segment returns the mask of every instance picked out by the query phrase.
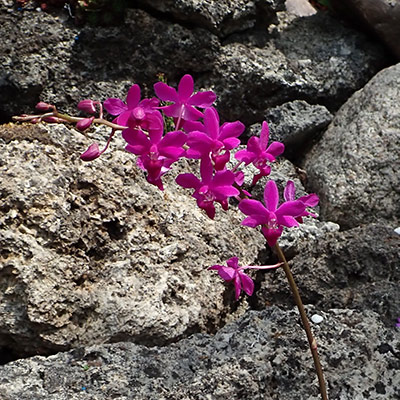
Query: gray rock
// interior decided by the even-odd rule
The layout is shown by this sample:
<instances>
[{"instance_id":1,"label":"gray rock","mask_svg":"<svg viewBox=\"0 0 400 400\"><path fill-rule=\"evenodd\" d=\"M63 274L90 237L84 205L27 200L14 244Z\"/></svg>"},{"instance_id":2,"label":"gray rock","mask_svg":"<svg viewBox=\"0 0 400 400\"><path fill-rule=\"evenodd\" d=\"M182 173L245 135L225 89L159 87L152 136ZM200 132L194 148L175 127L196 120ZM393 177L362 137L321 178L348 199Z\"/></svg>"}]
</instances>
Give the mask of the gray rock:
<instances>
[{"instance_id":1,"label":"gray rock","mask_svg":"<svg viewBox=\"0 0 400 400\"><path fill-rule=\"evenodd\" d=\"M279 158L276 162L272 164L271 174L267 177L261 178L253 188L251 185L253 176L259 172L251 163L244 169L245 177L243 188L251 194L253 199L258 200L264 203L263 195L266 183L270 179L274 180L277 184L281 200L283 203L283 191L289 179L294 182L296 190L296 199L307 194L302 182L302 172L289 161L283 158ZM327 232L335 232L339 230L340 226L332 222L321 221L317 218L308 217L303 219L303 223L296 227L290 229L285 228L279 241L279 244L283 251L287 259L291 259L302 250L303 244L309 242L313 243L319 237L324 237ZM270 257L272 253L270 248L266 244L265 254L260 255L260 265L265 264L265 257ZM312 211L318 215L319 209L317 205ZM260 231L260 239L265 240Z\"/></svg>"},{"instance_id":2,"label":"gray rock","mask_svg":"<svg viewBox=\"0 0 400 400\"><path fill-rule=\"evenodd\" d=\"M218 106L226 120L240 119L247 124L262 121L266 109L297 99L306 101L310 104L321 104L334 111L356 90L360 89L374 74L384 66L385 56L381 49L359 33L340 24L327 14L317 14L311 17L294 19L286 13L280 13L281 22L276 26L272 26L268 30L240 35L232 35L224 46L215 62L215 67L207 84L214 85L219 98Z\"/></svg>"},{"instance_id":3,"label":"gray rock","mask_svg":"<svg viewBox=\"0 0 400 400\"><path fill-rule=\"evenodd\" d=\"M81 99L88 98L103 101L109 97L118 97L125 98L128 88L134 83L139 83L143 88L143 96L154 94L148 88L158 81L157 74L166 73L169 80L173 82L180 79L185 73L199 74L209 70L219 48L217 37L203 29L189 29L177 24L155 19L142 10L127 10L126 23L119 27L84 27L79 30L48 14L34 10L21 13L12 13L0 16L0 23L4 28L5 35L0 45L1 62L0 77L0 116L6 119L24 112L31 113L34 106L40 100L55 104L64 111L76 112L76 106Z\"/></svg>"},{"instance_id":4,"label":"gray rock","mask_svg":"<svg viewBox=\"0 0 400 400\"><path fill-rule=\"evenodd\" d=\"M137 3L146 9L154 10L171 16L185 25L192 25L204 28L223 38L232 33L247 30L256 26L257 21L261 21L265 24L276 19L276 11L284 11L284 0L241 0L233 2L229 0L208 0L204 1L194 0L141 0Z\"/></svg>"},{"instance_id":5,"label":"gray rock","mask_svg":"<svg viewBox=\"0 0 400 400\"><path fill-rule=\"evenodd\" d=\"M371 224L349 230L345 232L331 232L304 243L302 248L291 262L293 272L304 302L323 310L334 308L345 308L363 310L367 309L375 311L388 326L392 326L399 315L400 305L399 287L398 283L400 279L400 236L395 233L393 229L385 226ZM282 305L286 303L290 308L294 304L287 286L286 280L282 271L277 270L264 273L260 272L258 278L262 280L260 289L256 293L260 305L270 303ZM263 260L268 264L271 260Z\"/></svg>"},{"instance_id":6,"label":"gray rock","mask_svg":"<svg viewBox=\"0 0 400 400\"><path fill-rule=\"evenodd\" d=\"M110 398L147 400L160 399L180 400L185 399L217 399L268 400L319 399L318 385L310 353L305 342L305 335L299 325L297 311L283 311L276 307L271 307L261 312L250 312L235 323L222 328L214 337L199 334L166 347L148 347L127 343L92 346L50 356L19 360L0 367L0 391L4 400L75 400L83 398L100 400ZM362 400L368 398L379 400L395 399L400 395L399 362L399 336L394 327L387 328L382 325L377 314L367 310L361 312L334 309L327 311L317 311L324 319L322 323L313 325L326 378L329 398L345 400ZM317 310L309 308L310 315Z\"/></svg>"},{"instance_id":7,"label":"gray rock","mask_svg":"<svg viewBox=\"0 0 400 400\"><path fill-rule=\"evenodd\" d=\"M310 188L321 196L321 218L336 222L344 228L354 227L363 223L385 221L393 226L398 226L400 219L400 162L399 158L400 138L400 115L399 110L400 88L400 63L379 73L361 90L353 95L339 111L320 141L305 158L304 166L308 173Z\"/></svg>"},{"instance_id":8,"label":"gray rock","mask_svg":"<svg viewBox=\"0 0 400 400\"><path fill-rule=\"evenodd\" d=\"M396 0L353 0L347 1L345 5L341 1L335 0L331 0L331 6L342 16L348 19L354 19L365 28L372 32L384 42L398 60L400 60L400 46L399 42L400 32L400 3Z\"/></svg>"},{"instance_id":9,"label":"gray rock","mask_svg":"<svg viewBox=\"0 0 400 400\"><path fill-rule=\"evenodd\" d=\"M324 106L318 105L311 105L304 101L296 100L270 109L265 114L265 119L268 123L270 131L270 141L278 141L284 143L285 147L284 156L289 159L296 159L304 154L306 150L311 144L329 124L332 120L333 116ZM257 123L249 127L250 136L256 135L258 136L261 129L261 124Z\"/></svg>"},{"instance_id":10,"label":"gray rock","mask_svg":"<svg viewBox=\"0 0 400 400\"><path fill-rule=\"evenodd\" d=\"M311 4L308 0L286 0L285 2L286 10L290 13L297 16L303 17L307 16L314 15L317 11Z\"/></svg>"},{"instance_id":11,"label":"gray rock","mask_svg":"<svg viewBox=\"0 0 400 400\"><path fill-rule=\"evenodd\" d=\"M196 206L190 192L178 187L173 181L176 174L189 167L181 164L166 180L164 194L146 182L143 174L135 164L134 156L124 151L120 137L113 144L113 150L91 163L80 162L78 155L91 143L84 135L62 125L3 125L0 130L0 288L0 347L13 348L17 355L42 354L89 344L127 340L151 345L168 343L192 332L202 331L213 332L222 324L233 303L234 290L206 268L236 255L245 263L254 263L264 244L257 231L241 227L242 214L234 206L227 214L218 208L215 221L210 220ZM105 140L106 132L100 129L88 135Z\"/></svg>"},{"instance_id":12,"label":"gray rock","mask_svg":"<svg viewBox=\"0 0 400 400\"><path fill-rule=\"evenodd\" d=\"M174 86L185 73L192 73L196 82L196 88L215 89L219 99L219 109L224 120L240 119L247 124L261 121L267 109L297 99L306 101L310 104L322 104L331 110L337 108L356 90L387 63L384 51L361 34L344 27L328 15L291 20L286 13L279 13L280 23L267 28L268 22L240 34L232 34L224 41L206 29L171 22L138 9L127 9L124 25L116 27L84 27L80 30L57 17L31 9L21 12L12 11L0 14L0 23L5 33L0 44L0 121L9 121L12 115L31 112L34 105L40 100L56 104L62 110L73 112L78 102L85 97L103 101L108 97L123 97L132 82L143 86L143 95L153 95L152 87L159 73L164 73L170 84ZM237 2L230 2L233 8Z\"/></svg>"}]
</instances>

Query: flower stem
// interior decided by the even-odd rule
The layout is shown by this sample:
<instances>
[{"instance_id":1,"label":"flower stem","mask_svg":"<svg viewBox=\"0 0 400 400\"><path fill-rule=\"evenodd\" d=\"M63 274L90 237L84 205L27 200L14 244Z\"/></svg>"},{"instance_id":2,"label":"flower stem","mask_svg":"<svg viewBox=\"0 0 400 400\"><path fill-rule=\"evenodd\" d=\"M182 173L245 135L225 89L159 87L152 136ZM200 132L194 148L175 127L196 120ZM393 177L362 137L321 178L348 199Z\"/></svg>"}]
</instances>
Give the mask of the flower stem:
<instances>
[{"instance_id":1,"label":"flower stem","mask_svg":"<svg viewBox=\"0 0 400 400\"><path fill-rule=\"evenodd\" d=\"M317 344L315 339L313 336L307 316L299 292L288 263L280 246L276 243L274 247L278 256L279 260L283 263L283 268L285 272L286 276L300 314L303 326L306 332L307 337L314 362L315 367L318 378L320 391L323 400L328 400L323 372L320 361L317 349Z\"/></svg>"}]
</instances>

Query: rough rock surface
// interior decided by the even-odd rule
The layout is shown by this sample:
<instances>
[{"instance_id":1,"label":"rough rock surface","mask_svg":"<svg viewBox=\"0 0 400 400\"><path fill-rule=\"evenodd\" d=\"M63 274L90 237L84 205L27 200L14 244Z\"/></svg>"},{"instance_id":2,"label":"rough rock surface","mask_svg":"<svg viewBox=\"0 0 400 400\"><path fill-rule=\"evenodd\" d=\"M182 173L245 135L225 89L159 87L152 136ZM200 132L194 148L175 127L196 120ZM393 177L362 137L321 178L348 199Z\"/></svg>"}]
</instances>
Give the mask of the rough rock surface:
<instances>
[{"instance_id":1,"label":"rough rock surface","mask_svg":"<svg viewBox=\"0 0 400 400\"><path fill-rule=\"evenodd\" d=\"M193 74L199 86L215 89L219 97L219 109L226 121L240 119L247 123L259 122L268 108L298 99L336 109L356 90L363 86L375 73L387 65L387 58L382 48L369 40L362 34L345 27L327 14L316 15L309 18L289 19L286 13L279 13L280 22L268 28L268 22L245 33L233 34L223 41L207 29L196 26L172 23L158 14L152 15L140 9L127 9L125 21L121 26L104 28L90 27L78 28L58 17L29 9L19 12L7 9L0 17L0 23L5 33L0 44L0 119L8 122L13 115L32 111L32 106L39 100L57 104L61 110L72 111L81 99L90 96L101 101L108 97L123 97L130 84L136 82L149 89L156 80L159 73L165 73L169 83L174 84L186 73ZM224 8L224 3L217 1L214 6Z\"/></svg>"},{"instance_id":2,"label":"rough rock surface","mask_svg":"<svg viewBox=\"0 0 400 400\"><path fill-rule=\"evenodd\" d=\"M285 147L284 157L290 159L296 159L305 154L306 150L311 144L322 132L329 124L332 120L333 116L324 106L318 105L311 105L304 101L300 100L295 100L270 109L265 113L264 120L268 122L270 133L270 141L278 141L284 143ZM255 136L259 136L262 125L258 123L250 126L248 137Z\"/></svg>"},{"instance_id":3,"label":"rough rock surface","mask_svg":"<svg viewBox=\"0 0 400 400\"><path fill-rule=\"evenodd\" d=\"M242 262L259 265L276 262L259 231L238 225L242 218L233 208L210 221L196 207L188 192L175 186L169 176L164 194L146 183L131 154L124 153L122 139L117 137L111 151L87 165L77 157L93 140L105 142L106 132L96 128L85 136L65 126L2 125L0 133L0 364L22 356L42 355L0 366L0 400L151 399L266 399L320 399L309 350L282 271L250 272L256 283L256 295L234 301L233 287L205 268L239 254ZM277 9L282 1L142 1L140 8L127 9L125 21L118 27L76 27L62 10L57 15L38 12L32 2L18 12L12 0L0 0L0 122L9 121L12 115L31 111L39 99L57 104L60 110L75 112L75 105L83 98L124 97L131 83L141 83L143 97L152 94L151 86L162 72L174 86L185 72L193 74L197 88L215 89L222 118L254 124L270 118L272 140L285 140L291 160L301 161L303 149L317 136L348 97L391 61L381 46L324 12L303 19ZM321 196L322 221L308 219L305 224L284 234L280 243L291 263L310 315L319 313L324 322L314 325L331 400L394 399L400 397L399 332L394 326L399 311L399 237L392 232L398 223L398 160L395 155L398 148L398 65L380 74L345 106L328 129L328 137L339 137L315 146L311 157L305 156L307 169L295 168L288 160L279 160L271 176L282 190L288 178L295 181L298 197L305 194L302 184L308 181ZM338 182L325 170L324 162L346 166ZM341 232L326 210L346 212L332 216L348 231ZM262 199L264 179L252 191L254 198ZM192 162L177 165L179 172L192 168ZM324 183L336 185L331 191ZM351 129L348 137L341 132Z\"/></svg>"},{"instance_id":4,"label":"rough rock surface","mask_svg":"<svg viewBox=\"0 0 400 400\"><path fill-rule=\"evenodd\" d=\"M327 220L336 222L344 228L354 227L364 223L381 221L385 221L395 228L400 224L400 161L399 157L400 139L400 63L380 72L361 90L355 93L341 108L321 139L307 155L304 164L309 176L310 187L321 196L321 217Z\"/></svg>"},{"instance_id":5,"label":"rough rock surface","mask_svg":"<svg viewBox=\"0 0 400 400\"><path fill-rule=\"evenodd\" d=\"M223 321L233 295L231 286L224 297L224 286L221 279L205 269L216 263L221 263L234 255L239 255L245 263L254 263L259 252L265 245L257 231L240 226L242 217L235 206L227 214L219 210L216 221L211 221L196 206L190 192L180 188L170 178L165 193L148 184L135 164L134 157L120 148L91 163L84 164L77 155L91 143L81 133L63 126L3 125L0 131L0 284L0 347L13 348L18 355L42 354L79 345L126 340L149 344L164 344L195 331L214 331ZM99 131L94 136L98 139L105 132Z\"/></svg>"},{"instance_id":6,"label":"rough rock surface","mask_svg":"<svg viewBox=\"0 0 400 400\"><path fill-rule=\"evenodd\" d=\"M247 30L256 26L257 22L265 25L276 18L276 12L285 10L284 0L238 0L234 2L227 0L157 0L140 0L138 3L147 9L153 10L170 15L184 25L192 24L206 29L219 36L223 37L235 32Z\"/></svg>"},{"instance_id":7,"label":"rough rock surface","mask_svg":"<svg viewBox=\"0 0 400 400\"><path fill-rule=\"evenodd\" d=\"M294 311L283 311L275 306L260 312L250 312L236 322L223 328L213 337L206 335L195 335L170 346L150 348L129 343L92 346L54 355L47 358L39 357L16 361L0 367L0 392L3 400L77 400L82 398L97 400L116 398L123 400L134 399L140 400L167 399L173 400L192 399L290 400L297 399L316 400L320 398L311 357L298 324L298 314ZM362 400L367 399L382 400L395 399L400 396L400 357L399 332L393 327L388 329L382 325L377 314L367 310L361 312L335 309L318 313L324 318L321 324L313 326L326 376L329 399Z\"/></svg>"},{"instance_id":8,"label":"rough rock surface","mask_svg":"<svg viewBox=\"0 0 400 400\"><path fill-rule=\"evenodd\" d=\"M347 19L352 18L358 20L363 26L376 34L388 47L399 61L400 59L400 45L399 41L400 33L400 2L397 0L349 0L344 3L339 0L331 0L330 2L334 9Z\"/></svg>"},{"instance_id":9,"label":"rough rock surface","mask_svg":"<svg viewBox=\"0 0 400 400\"><path fill-rule=\"evenodd\" d=\"M232 35L221 49L208 83L214 85L219 96L219 108L227 120L240 119L247 123L253 123L261 120L266 109L297 99L306 101L311 104L321 104L332 110L337 109L349 95L362 86L382 65L384 59L380 49L357 32L343 26L326 14L319 14L306 18L293 19L285 13L280 13L280 23L270 27L268 32L263 30L252 33Z\"/></svg>"},{"instance_id":10,"label":"rough rock surface","mask_svg":"<svg viewBox=\"0 0 400 400\"><path fill-rule=\"evenodd\" d=\"M343 232L331 232L307 242L303 241L303 246L291 262L292 269L304 302L325 311L331 308L342 308L362 310L369 309L378 313L383 321L389 326L393 326L399 314L400 306L399 286L400 276L400 235L396 234L393 228L380 225L370 224ZM264 273L260 270L257 278L261 281L260 288L256 292L257 301L259 306L270 303L292 307L294 304L282 271L277 270Z\"/></svg>"}]
</instances>

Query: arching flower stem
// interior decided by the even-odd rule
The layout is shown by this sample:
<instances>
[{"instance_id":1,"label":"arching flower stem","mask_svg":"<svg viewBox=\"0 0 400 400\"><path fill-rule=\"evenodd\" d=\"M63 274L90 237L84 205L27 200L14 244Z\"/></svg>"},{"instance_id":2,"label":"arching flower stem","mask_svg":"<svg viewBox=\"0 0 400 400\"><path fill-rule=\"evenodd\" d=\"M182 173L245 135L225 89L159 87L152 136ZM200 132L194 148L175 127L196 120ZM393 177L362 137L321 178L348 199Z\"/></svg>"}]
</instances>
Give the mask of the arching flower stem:
<instances>
[{"instance_id":1,"label":"arching flower stem","mask_svg":"<svg viewBox=\"0 0 400 400\"><path fill-rule=\"evenodd\" d=\"M315 367L318 378L320 391L323 400L328 400L323 372L318 353L316 341L312 333L309 321L305 311L304 306L292 273L288 263L285 257L283 252L278 243L276 243L274 247L279 259L281 262L287 279L295 301L300 314L301 319L304 329L306 332L307 338L314 362Z\"/></svg>"}]
</instances>

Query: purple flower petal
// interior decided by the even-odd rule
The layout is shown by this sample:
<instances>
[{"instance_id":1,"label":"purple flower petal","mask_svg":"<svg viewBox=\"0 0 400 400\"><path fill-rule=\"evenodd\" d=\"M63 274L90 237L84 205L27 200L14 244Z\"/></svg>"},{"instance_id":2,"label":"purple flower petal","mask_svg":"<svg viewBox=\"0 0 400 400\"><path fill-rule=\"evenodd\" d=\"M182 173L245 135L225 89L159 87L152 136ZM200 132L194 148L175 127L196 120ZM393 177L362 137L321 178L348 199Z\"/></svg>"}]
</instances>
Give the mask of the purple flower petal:
<instances>
[{"instance_id":1,"label":"purple flower petal","mask_svg":"<svg viewBox=\"0 0 400 400\"><path fill-rule=\"evenodd\" d=\"M293 181L289 180L286 185L284 189L284 199L287 201L294 201L295 199L295 186Z\"/></svg>"},{"instance_id":2,"label":"purple flower petal","mask_svg":"<svg viewBox=\"0 0 400 400\"><path fill-rule=\"evenodd\" d=\"M266 151L270 154L275 157L277 157L283 153L285 149L285 147L283 143L275 141L276 142L272 142L268 147Z\"/></svg>"},{"instance_id":3,"label":"purple flower petal","mask_svg":"<svg viewBox=\"0 0 400 400\"><path fill-rule=\"evenodd\" d=\"M201 181L193 174L189 173L185 173L183 174L179 174L176 178L175 180L178 185L183 187L184 188L192 188L196 189L201 185Z\"/></svg>"},{"instance_id":4,"label":"purple flower petal","mask_svg":"<svg viewBox=\"0 0 400 400\"><path fill-rule=\"evenodd\" d=\"M247 295L251 296L253 294L254 288L254 283L252 279L247 275L243 273L239 273L238 275L239 275L243 289Z\"/></svg>"},{"instance_id":5,"label":"purple flower petal","mask_svg":"<svg viewBox=\"0 0 400 400\"><path fill-rule=\"evenodd\" d=\"M247 165L255 160L256 156L256 154L245 149L241 150L240 150L235 154L235 158L239 161L244 162L246 166Z\"/></svg>"},{"instance_id":6,"label":"purple flower petal","mask_svg":"<svg viewBox=\"0 0 400 400\"><path fill-rule=\"evenodd\" d=\"M227 260L227 265L232 268L237 269L239 268L238 261L239 261L238 257L231 257L231 258Z\"/></svg>"},{"instance_id":7,"label":"purple flower petal","mask_svg":"<svg viewBox=\"0 0 400 400\"><path fill-rule=\"evenodd\" d=\"M265 187L264 194L264 201L266 208L270 211L275 211L277 207L279 200L279 196L278 189L276 184L273 180L269 180L271 181L268 181Z\"/></svg>"},{"instance_id":8,"label":"purple flower petal","mask_svg":"<svg viewBox=\"0 0 400 400\"><path fill-rule=\"evenodd\" d=\"M183 102L186 102L190 97L193 93L194 87L194 82L192 76L188 74L185 74L181 79L178 85L178 92L179 100Z\"/></svg>"},{"instance_id":9,"label":"purple flower petal","mask_svg":"<svg viewBox=\"0 0 400 400\"><path fill-rule=\"evenodd\" d=\"M135 84L130 88L128 92L126 101L128 110L129 109L132 109L136 107L139 103L141 95L140 89L139 85Z\"/></svg>"},{"instance_id":10,"label":"purple flower petal","mask_svg":"<svg viewBox=\"0 0 400 400\"><path fill-rule=\"evenodd\" d=\"M207 108L211 106L215 101L217 97L215 93L211 91L208 91L204 92L199 92L195 94L188 100L188 104L194 106L196 106L202 108Z\"/></svg>"},{"instance_id":11,"label":"purple flower petal","mask_svg":"<svg viewBox=\"0 0 400 400\"><path fill-rule=\"evenodd\" d=\"M161 100L166 101L170 101L174 102L178 101L178 95L175 89L162 82L157 82L159 83L154 84L154 90L156 94Z\"/></svg>"},{"instance_id":12,"label":"purple flower petal","mask_svg":"<svg viewBox=\"0 0 400 400\"><path fill-rule=\"evenodd\" d=\"M245 215L256 216L254 215L260 216L265 215L268 211L260 201L252 199L244 199L239 203L238 207Z\"/></svg>"},{"instance_id":13,"label":"purple flower petal","mask_svg":"<svg viewBox=\"0 0 400 400\"><path fill-rule=\"evenodd\" d=\"M305 205L300 200L297 200L293 201L289 201L282 204L275 212L277 216L284 215L288 215L294 217L300 216L305 210Z\"/></svg>"},{"instance_id":14,"label":"purple flower petal","mask_svg":"<svg viewBox=\"0 0 400 400\"><path fill-rule=\"evenodd\" d=\"M112 115L118 115L127 110L129 110L127 106L123 101L118 98L108 98L103 104L108 113Z\"/></svg>"},{"instance_id":15,"label":"purple flower petal","mask_svg":"<svg viewBox=\"0 0 400 400\"><path fill-rule=\"evenodd\" d=\"M264 150L266 149L268 143L269 137L269 127L266 121L264 121L262 125L262 128L260 134L260 140L259 144L261 149Z\"/></svg>"},{"instance_id":16,"label":"purple flower petal","mask_svg":"<svg viewBox=\"0 0 400 400\"><path fill-rule=\"evenodd\" d=\"M235 294L235 300L238 300L240 296L241 290L241 280L239 275L237 273L234 278Z\"/></svg>"}]
</instances>

